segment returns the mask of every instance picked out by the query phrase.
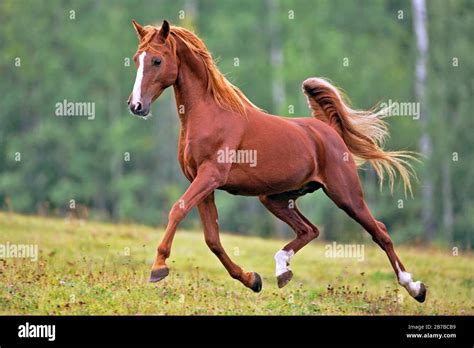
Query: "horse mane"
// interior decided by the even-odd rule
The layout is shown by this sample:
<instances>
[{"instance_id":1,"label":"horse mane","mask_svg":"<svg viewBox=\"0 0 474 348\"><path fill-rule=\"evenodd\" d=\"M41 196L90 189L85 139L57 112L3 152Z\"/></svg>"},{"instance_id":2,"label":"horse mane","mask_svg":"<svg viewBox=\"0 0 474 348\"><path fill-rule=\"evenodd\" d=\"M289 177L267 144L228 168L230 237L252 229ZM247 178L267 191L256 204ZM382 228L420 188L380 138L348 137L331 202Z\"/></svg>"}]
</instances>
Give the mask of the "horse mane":
<instances>
[{"instance_id":1,"label":"horse mane","mask_svg":"<svg viewBox=\"0 0 474 348\"><path fill-rule=\"evenodd\" d=\"M259 110L243 93L240 89L228 81L226 77L218 70L216 63L203 41L194 33L184 28L175 26L171 26L170 34L177 37L193 52L203 60L208 76L207 89L212 95L217 104L225 109L244 115L246 114L246 105Z\"/></svg>"},{"instance_id":2,"label":"horse mane","mask_svg":"<svg viewBox=\"0 0 474 348\"><path fill-rule=\"evenodd\" d=\"M238 113L242 115L246 115L246 107L250 107L256 109L261 110L248 99L240 89L228 81L226 77L219 71L215 61L204 43L196 34L189 30L182 27L174 26L170 26L170 35L176 40L177 37L180 40L195 54L201 59L205 66L207 75L207 89L212 95L217 104L224 109ZM143 41L144 46L153 39L154 33L146 35ZM159 31L159 28L147 26L145 29L152 28ZM176 43L172 41L173 49L176 49Z\"/></svg>"}]
</instances>

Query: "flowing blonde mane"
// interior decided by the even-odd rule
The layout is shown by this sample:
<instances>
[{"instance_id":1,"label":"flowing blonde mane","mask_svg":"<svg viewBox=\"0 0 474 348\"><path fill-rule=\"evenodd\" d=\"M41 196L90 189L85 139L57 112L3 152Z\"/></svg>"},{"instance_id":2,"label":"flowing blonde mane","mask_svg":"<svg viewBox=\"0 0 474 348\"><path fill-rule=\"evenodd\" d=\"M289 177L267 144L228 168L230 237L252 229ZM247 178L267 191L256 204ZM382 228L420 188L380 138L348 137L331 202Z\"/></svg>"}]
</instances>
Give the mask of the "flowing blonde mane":
<instances>
[{"instance_id":1,"label":"flowing blonde mane","mask_svg":"<svg viewBox=\"0 0 474 348\"><path fill-rule=\"evenodd\" d=\"M180 39L194 54L201 58L205 66L208 77L207 85L207 89L212 95L217 104L223 108L246 116L246 107L249 107L261 110L249 100L238 87L229 82L223 74L219 71L215 62L211 54L201 39L198 38L196 34L184 28L176 26L171 26L170 31L171 37ZM146 43L148 35L143 42ZM150 35L149 40L154 36ZM175 42L171 42L175 46Z\"/></svg>"}]
</instances>

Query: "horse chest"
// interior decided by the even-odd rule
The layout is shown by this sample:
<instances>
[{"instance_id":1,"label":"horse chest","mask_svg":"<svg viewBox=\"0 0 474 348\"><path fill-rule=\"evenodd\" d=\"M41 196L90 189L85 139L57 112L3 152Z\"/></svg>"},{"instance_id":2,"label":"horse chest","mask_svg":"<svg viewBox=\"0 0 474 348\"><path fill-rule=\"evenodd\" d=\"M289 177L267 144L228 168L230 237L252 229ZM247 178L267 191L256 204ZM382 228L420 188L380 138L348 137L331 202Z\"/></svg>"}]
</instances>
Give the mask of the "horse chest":
<instances>
[{"instance_id":1,"label":"horse chest","mask_svg":"<svg viewBox=\"0 0 474 348\"><path fill-rule=\"evenodd\" d=\"M185 176L191 181L194 179L197 173L197 162L193 154L193 148L191 142L183 141L180 145L179 160L181 167Z\"/></svg>"},{"instance_id":2,"label":"horse chest","mask_svg":"<svg viewBox=\"0 0 474 348\"><path fill-rule=\"evenodd\" d=\"M179 160L184 173L189 180L194 179L197 174L197 171L200 164L217 152L218 144L218 138L210 132L203 134L189 133L184 130L181 134L179 145Z\"/></svg>"}]
</instances>

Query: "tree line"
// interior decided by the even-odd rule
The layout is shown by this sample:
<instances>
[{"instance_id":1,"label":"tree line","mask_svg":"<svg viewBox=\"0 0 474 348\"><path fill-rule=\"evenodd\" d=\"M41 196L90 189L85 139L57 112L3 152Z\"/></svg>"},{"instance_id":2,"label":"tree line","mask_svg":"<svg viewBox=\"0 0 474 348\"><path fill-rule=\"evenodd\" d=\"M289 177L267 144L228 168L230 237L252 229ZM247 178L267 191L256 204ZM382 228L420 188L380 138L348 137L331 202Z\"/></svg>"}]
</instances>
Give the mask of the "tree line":
<instances>
[{"instance_id":1,"label":"tree line","mask_svg":"<svg viewBox=\"0 0 474 348\"><path fill-rule=\"evenodd\" d=\"M192 29L202 38L217 61L220 70L256 104L269 112L289 117L310 116L301 88L302 81L311 76L325 76L344 90L355 107L365 109L388 102L419 106L419 115L403 113L386 117L392 136L386 148L414 150L423 154L421 163L415 164L418 175L413 198L405 197L401 184L391 193L387 187L380 191L374 173L365 165L360 172L367 199L376 217L385 222L395 241L440 243L469 249L473 245L474 207L473 147L472 126L474 61L469 57L473 49L474 3L468 0L395 1L391 0L376 1L274 0L252 1L183 0L179 1L57 1L41 2L21 0L0 2L0 92L2 99L0 114L0 208L17 212L65 215L80 207L90 218L117 221L129 221L165 226L169 209L188 185L177 163L178 118L171 88L153 106L153 117L145 122L128 114L126 102L135 78L135 67L131 59L137 48L137 40L130 22L133 17L142 24L159 24L164 17L174 24ZM216 196L222 230L238 233L288 237L292 232L268 213L255 198L236 197L221 192ZM322 231L322 237L331 240L356 240L364 237L360 230L321 191L298 201L301 208ZM65 102L92 103L95 117L58 117L56 104ZM182 226L186 228L200 228L197 212L192 212Z\"/></svg>"}]
</instances>

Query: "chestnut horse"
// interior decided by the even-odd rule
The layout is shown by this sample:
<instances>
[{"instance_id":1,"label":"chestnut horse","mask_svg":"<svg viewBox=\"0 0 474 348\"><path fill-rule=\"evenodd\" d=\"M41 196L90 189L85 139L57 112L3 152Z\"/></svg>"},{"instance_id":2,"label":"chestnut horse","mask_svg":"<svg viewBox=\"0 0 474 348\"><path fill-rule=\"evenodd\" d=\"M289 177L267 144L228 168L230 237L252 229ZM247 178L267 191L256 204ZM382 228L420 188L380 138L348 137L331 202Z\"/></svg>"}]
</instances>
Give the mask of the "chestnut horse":
<instances>
[{"instance_id":1,"label":"chestnut horse","mask_svg":"<svg viewBox=\"0 0 474 348\"><path fill-rule=\"evenodd\" d=\"M380 113L359 111L351 109L334 86L319 77L305 80L303 86L313 117L299 118L285 118L268 114L251 103L238 88L234 86L219 72L211 55L202 41L192 32L164 21L161 27L143 26L132 20L140 44L134 58L137 68L136 80L128 102L131 113L146 118L152 104L168 86L173 86L181 126L179 136L178 159L184 174L191 184L181 198L170 210L168 223L151 272L150 282L160 281L170 273L165 261L170 255L171 246L178 225L192 208L197 206L203 225L206 244L223 264L232 278L236 279L257 293L262 289L262 279L256 272L246 272L230 259L220 241L217 209L214 200L214 190L219 189L235 195L258 196L262 204L274 215L286 223L294 230L296 237L275 254L277 283L280 288L290 281L293 275L289 267L290 258L319 234L319 230L298 209L294 202L300 197L322 188L330 199L363 227L386 253L401 285L419 302L425 301L426 289L422 282L414 282L395 251L385 225L373 217L366 204L358 175L356 162L369 161L382 181L386 173L392 188L395 173L399 172L406 190L411 191L410 176L414 174L408 160L412 158L411 153L402 151L387 152L380 147L388 131ZM258 155L252 163L235 159L249 158L241 155L249 152Z\"/></svg>"}]
</instances>

